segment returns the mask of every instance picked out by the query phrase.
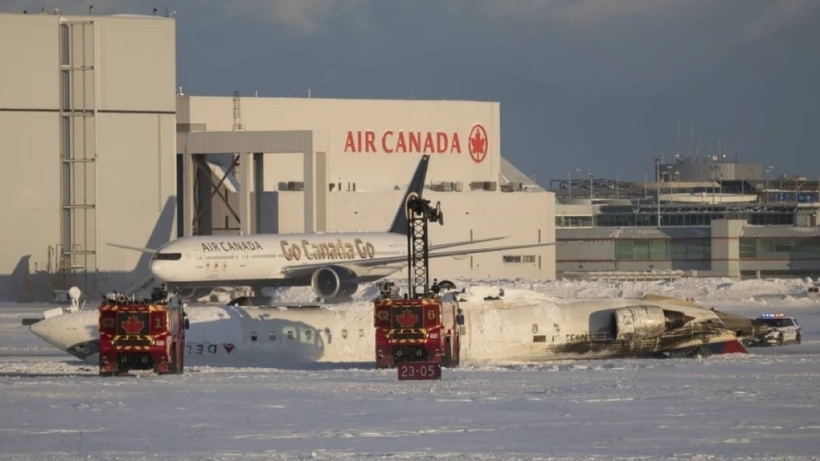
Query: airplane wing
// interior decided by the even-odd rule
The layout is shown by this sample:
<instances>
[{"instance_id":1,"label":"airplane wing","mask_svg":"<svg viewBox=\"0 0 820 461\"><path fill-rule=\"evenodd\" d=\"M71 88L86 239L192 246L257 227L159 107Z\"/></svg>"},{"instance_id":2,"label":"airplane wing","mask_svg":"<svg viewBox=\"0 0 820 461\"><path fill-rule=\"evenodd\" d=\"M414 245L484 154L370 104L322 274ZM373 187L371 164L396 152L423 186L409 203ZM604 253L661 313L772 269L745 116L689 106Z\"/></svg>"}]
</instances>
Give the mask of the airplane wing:
<instances>
[{"instance_id":1,"label":"airplane wing","mask_svg":"<svg viewBox=\"0 0 820 461\"><path fill-rule=\"evenodd\" d=\"M437 245L431 245L430 250L447 248L478 243L482 243L504 239L509 237L494 237L475 240L453 242ZM151 254L155 254L159 250L112 243L107 243L107 245L114 247Z\"/></svg>"},{"instance_id":2,"label":"airplane wing","mask_svg":"<svg viewBox=\"0 0 820 461\"><path fill-rule=\"evenodd\" d=\"M492 241L501 240L509 237L503 236L501 237L494 237L482 239L465 241L459 241L436 245L432 245L429 247L429 251L466 245L479 243L483 243Z\"/></svg>"},{"instance_id":3,"label":"airplane wing","mask_svg":"<svg viewBox=\"0 0 820 461\"><path fill-rule=\"evenodd\" d=\"M119 244L111 243L107 243L107 245L114 247L131 250L140 252L153 254L157 253L158 250L154 249L131 246Z\"/></svg>"},{"instance_id":4,"label":"airplane wing","mask_svg":"<svg viewBox=\"0 0 820 461\"><path fill-rule=\"evenodd\" d=\"M305 275L306 272L311 272L316 269L330 265L346 266L351 268L360 267L370 267L405 262L407 259L407 255L348 261L335 261L331 260L321 263L302 265L292 265L281 268L281 273L287 276L294 276ZM462 255L466 255L490 252L550 246L556 245L556 243L549 243L527 244L475 249L463 249L432 253L428 254L429 259Z\"/></svg>"}]
</instances>

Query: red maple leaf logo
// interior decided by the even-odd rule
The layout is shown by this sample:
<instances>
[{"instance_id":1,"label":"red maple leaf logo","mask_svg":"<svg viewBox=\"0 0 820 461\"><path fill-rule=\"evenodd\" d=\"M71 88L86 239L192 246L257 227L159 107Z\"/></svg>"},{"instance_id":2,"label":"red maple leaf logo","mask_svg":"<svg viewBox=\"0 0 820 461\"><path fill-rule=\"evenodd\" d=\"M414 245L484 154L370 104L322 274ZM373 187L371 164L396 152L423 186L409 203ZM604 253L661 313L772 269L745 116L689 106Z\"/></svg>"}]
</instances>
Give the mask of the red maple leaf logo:
<instances>
[{"instance_id":1,"label":"red maple leaf logo","mask_svg":"<svg viewBox=\"0 0 820 461\"><path fill-rule=\"evenodd\" d=\"M487 132L481 124L475 124L470 131L468 149L471 157L475 163L481 163L485 158L487 154Z\"/></svg>"},{"instance_id":2,"label":"red maple leaf logo","mask_svg":"<svg viewBox=\"0 0 820 461\"><path fill-rule=\"evenodd\" d=\"M413 313L413 312L409 310L405 310L402 314L396 317L396 319L401 326L407 328L414 326L418 320L418 316Z\"/></svg>"},{"instance_id":3,"label":"red maple leaf logo","mask_svg":"<svg viewBox=\"0 0 820 461\"><path fill-rule=\"evenodd\" d=\"M127 334L136 335L142 332L144 328L144 322L138 319L135 315L130 315L127 320L122 322L121 325L123 329Z\"/></svg>"}]
</instances>

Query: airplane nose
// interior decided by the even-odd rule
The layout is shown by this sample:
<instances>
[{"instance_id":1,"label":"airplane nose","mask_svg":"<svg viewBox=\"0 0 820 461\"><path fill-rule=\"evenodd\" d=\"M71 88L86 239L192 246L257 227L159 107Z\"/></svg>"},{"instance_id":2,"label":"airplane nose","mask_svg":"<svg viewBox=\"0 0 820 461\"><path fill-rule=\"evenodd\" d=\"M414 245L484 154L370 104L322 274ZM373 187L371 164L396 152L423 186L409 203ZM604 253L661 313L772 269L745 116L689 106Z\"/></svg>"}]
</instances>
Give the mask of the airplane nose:
<instances>
[{"instance_id":1,"label":"airplane nose","mask_svg":"<svg viewBox=\"0 0 820 461\"><path fill-rule=\"evenodd\" d=\"M91 310L87 311L82 311L69 314L63 314L41 320L29 326L31 332L36 336L55 347L62 350L66 350L75 345L81 343L98 336L97 327L97 314L96 310Z\"/></svg>"},{"instance_id":2,"label":"airplane nose","mask_svg":"<svg viewBox=\"0 0 820 461\"><path fill-rule=\"evenodd\" d=\"M55 328L55 323L59 323L55 317L51 319L44 319L30 325L30 330L33 334L49 344L62 350L65 350L69 345L63 341L63 335L59 334L59 328Z\"/></svg>"},{"instance_id":3,"label":"airplane nose","mask_svg":"<svg viewBox=\"0 0 820 461\"><path fill-rule=\"evenodd\" d=\"M167 274L167 265L162 261L155 260L151 262L150 266L150 270L152 274L156 279L164 281L168 279L166 278Z\"/></svg>"}]
</instances>

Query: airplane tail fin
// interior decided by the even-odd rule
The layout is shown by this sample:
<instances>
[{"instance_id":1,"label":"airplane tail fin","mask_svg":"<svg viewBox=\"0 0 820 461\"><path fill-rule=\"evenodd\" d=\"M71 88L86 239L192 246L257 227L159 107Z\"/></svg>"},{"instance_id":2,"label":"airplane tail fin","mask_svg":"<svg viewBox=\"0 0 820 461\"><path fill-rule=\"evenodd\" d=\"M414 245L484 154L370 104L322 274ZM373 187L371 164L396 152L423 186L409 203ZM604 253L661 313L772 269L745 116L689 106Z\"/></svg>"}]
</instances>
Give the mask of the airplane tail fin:
<instances>
[{"instance_id":1,"label":"airplane tail fin","mask_svg":"<svg viewBox=\"0 0 820 461\"><path fill-rule=\"evenodd\" d=\"M422 157L412 178L409 186L399 206L391 226L389 232L403 235L407 235L408 224L406 210L406 205L409 197L413 195L421 197L426 177L430 156L425 153Z\"/></svg>"}]
</instances>

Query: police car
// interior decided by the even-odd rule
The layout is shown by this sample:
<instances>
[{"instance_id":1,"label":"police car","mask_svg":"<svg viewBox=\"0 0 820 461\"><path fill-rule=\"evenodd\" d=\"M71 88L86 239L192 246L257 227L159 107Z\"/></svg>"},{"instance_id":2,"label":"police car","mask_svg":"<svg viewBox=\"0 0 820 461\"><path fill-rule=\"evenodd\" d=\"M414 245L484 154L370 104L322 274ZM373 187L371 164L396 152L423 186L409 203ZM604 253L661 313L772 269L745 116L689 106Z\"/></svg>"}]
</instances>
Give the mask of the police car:
<instances>
[{"instance_id":1,"label":"police car","mask_svg":"<svg viewBox=\"0 0 820 461\"><path fill-rule=\"evenodd\" d=\"M757 319L763 322L769 327L770 331L765 336L751 339L749 346L780 346L786 343L800 344L802 340L802 335L801 328L795 318L786 316L781 313L768 313L760 315Z\"/></svg>"}]
</instances>

